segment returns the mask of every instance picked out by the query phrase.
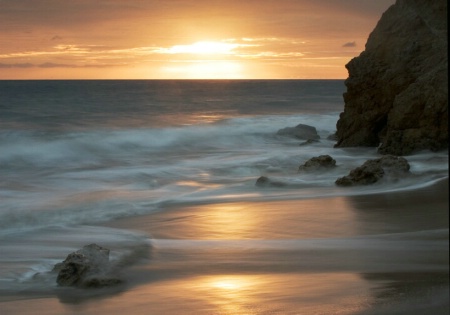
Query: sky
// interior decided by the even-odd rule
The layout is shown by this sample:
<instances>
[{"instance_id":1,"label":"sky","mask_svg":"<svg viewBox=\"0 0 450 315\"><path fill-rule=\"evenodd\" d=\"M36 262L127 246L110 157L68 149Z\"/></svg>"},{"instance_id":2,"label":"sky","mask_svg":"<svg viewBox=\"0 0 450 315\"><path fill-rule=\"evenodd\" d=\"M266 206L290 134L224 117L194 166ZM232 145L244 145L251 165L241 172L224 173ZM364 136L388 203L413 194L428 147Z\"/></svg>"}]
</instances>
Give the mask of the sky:
<instances>
[{"instance_id":1,"label":"sky","mask_svg":"<svg viewBox=\"0 0 450 315\"><path fill-rule=\"evenodd\" d=\"M0 0L0 80L19 79L344 79L349 75L344 65L362 52L368 37L383 13L393 4L396 0Z\"/></svg>"}]
</instances>

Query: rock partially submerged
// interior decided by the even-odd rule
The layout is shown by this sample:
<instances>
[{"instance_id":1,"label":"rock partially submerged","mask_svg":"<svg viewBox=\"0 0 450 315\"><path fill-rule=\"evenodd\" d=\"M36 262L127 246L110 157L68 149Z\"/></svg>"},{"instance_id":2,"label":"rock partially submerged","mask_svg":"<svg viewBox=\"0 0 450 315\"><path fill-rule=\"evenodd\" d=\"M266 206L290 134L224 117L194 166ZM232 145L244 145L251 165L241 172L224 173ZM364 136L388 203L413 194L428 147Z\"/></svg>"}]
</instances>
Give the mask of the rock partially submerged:
<instances>
[{"instance_id":1,"label":"rock partially submerged","mask_svg":"<svg viewBox=\"0 0 450 315\"><path fill-rule=\"evenodd\" d=\"M405 158L388 155L380 158L366 161L363 165L354 169L346 176L337 179L335 183L339 186L370 185L380 180L385 177L389 177L395 179L397 179L409 173L410 166Z\"/></svg>"},{"instance_id":2,"label":"rock partially submerged","mask_svg":"<svg viewBox=\"0 0 450 315\"><path fill-rule=\"evenodd\" d=\"M329 169L333 168L336 166L336 162L331 156L327 155L319 155L321 156L311 158L302 165L299 168L299 172L304 171L326 170Z\"/></svg>"},{"instance_id":3,"label":"rock partially submerged","mask_svg":"<svg viewBox=\"0 0 450 315\"><path fill-rule=\"evenodd\" d=\"M336 179L335 184L339 186L347 186L368 185L373 184L381 180L396 181L410 175L410 166L407 160L402 157L387 155L377 159L368 160L360 166L350 171L349 175ZM300 166L298 171L306 173L309 172L324 171L333 170L336 166L336 161L330 155L321 155L307 160L304 164ZM255 185L259 187L275 187L279 188L288 187L292 188L299 187L304 187L304 185L293 184L291 183L272 179L265 176L260 176L256 181Z\"/></svg>"},{"instance_id":4,"label":"rock partially submerged","mask_svg":"<svg viewBox=\"0 0 450 315\"><path fill-rule=\"evenodd\" d=\"M287 185L288 184L278 181L274 181L269 178L265 176L262 176L258 178L255 184L256 186L261 187L283 187Z\"/></svg>"},{"instance_id":5,"label":"rock partially submerged","mask_svg":"<svg viewBox=\"0 0 450 315\"><path fill-rule=\"evenodd\" d=\"M109 249L100 246L96 244L90 244L75 252L69 254L63 262L56 264L53 271L58 272L56 282L61 286L92 287L102 287L116 285L123 282L113 271L112 265L109 260Z\"/></svg>"},{"instance_id":6,"label":"rock partially submerged","mask_svg":"<svg viewBox=\"0 0 450 315\"><path fill-rule=\"evenodd\" d=\"M291 137L302 140L316 140L320 139L320 136L319 136L315 127L303 124L300 124L294 127L288 127L278 130L277 135Z\"/></svg>"},{"instance_id":7,"label":"rock partially submerged","mask_svg":"<svg viewBox=\"0 0 450 315\"><path fill-rule=\"evenodd\" d=\"M311 145L310 144L321 142L318 140L313 139L309 139L299 144L301 146Z\"/></svg>"}]
</instances>

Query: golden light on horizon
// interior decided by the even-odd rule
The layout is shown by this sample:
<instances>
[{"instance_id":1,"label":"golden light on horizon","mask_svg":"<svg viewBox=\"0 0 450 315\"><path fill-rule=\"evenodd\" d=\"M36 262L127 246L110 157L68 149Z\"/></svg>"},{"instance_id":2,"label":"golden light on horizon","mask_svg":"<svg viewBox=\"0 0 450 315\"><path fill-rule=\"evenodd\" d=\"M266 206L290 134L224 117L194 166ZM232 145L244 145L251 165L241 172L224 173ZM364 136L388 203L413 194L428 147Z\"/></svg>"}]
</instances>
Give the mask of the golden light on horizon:
<instances>
[{"instance_id":1,"label":"golden light on horizon","mask_svg":"<svg viewBox=\"0 0 450 315\"><path fill-rule=\"evenodd\" d=\"M131 79L135 78L146 79L256 79L260 78L271 79L327 79L345 78L347 72L344 66L349 60L348 54L337 55L333 52L326 52L325 47L331 42L315 40L308 41L287 37L243 37L241 38L225 38L218 40L199 40L188 43L175 43L159 46L137 46L125 48L119 48L88 44L59 43L42 50L33 50L0 54L0 67L4 73L10 72L20 76L25 75L30 79L37 79L41 76L54 79L73 79L81 77L88 79ZM320 56L310 51L314 49L323 49Z\"/></svg>"},{"instance_id":2,"label":"golden light on horizon","mask_svg":"<svg viewBox=\"0 0 450 315\"><path fill-rule=\"evenodd\" d=\"M174 77L184 79L245 79L248 75L244 70L244 62L235 57L239 55L235 50L240 47L251 46L237 43L233 43L225 41L213 41L203 40L188 44L179 44L157 50L155 51L160 54L172 56L168 63L161 67L161 71L169 77Z\"/></svg>"},{"instance_id":3,"label":"golden light on horizon","mask_svg":"<svg viewBox=\"0 0 450 315\"><path fill-rule=\"evenodd\" d=\"M164 66L160 69L170 77L174 77L182 79L241 79L245 78L243 67L239 62L226 60L191 60L193 61L179 62L172 62L169 66Z\"/></svg>"},{"instance_id":4,"label":"golden light on horizon","mask_svg":"<svg viewBox=\"0 0 450 315\"><path fill-rule=\"evenodd\" d=\"M207 41L199 41L192 44L184 45L175 45L165 50L166 53L173 54L198 54L202 55L211 54L230 54L233 49L234 49L240 46L238 44L234 44L221 42Z\"/></svg>"},{"instance_id":5,"label":"golden light on horizon","mask_svg":"<svg viewBox=\"0 0 450 315\"><path fill-rule=\"evenodd\" d=\"M348 75L344 65L362 51L368 36L381 15L395 0L362 1L349 4L346 0L323 3L311 0L285 1L281 0L260 2L184 0L174 2L129 0L126 5L121 1L109 1L98 3L83 1L36 0L31 7L24 9L20 1L0 1L0 79L271 79L345 79Z\"/></svg>"}]
</instances>

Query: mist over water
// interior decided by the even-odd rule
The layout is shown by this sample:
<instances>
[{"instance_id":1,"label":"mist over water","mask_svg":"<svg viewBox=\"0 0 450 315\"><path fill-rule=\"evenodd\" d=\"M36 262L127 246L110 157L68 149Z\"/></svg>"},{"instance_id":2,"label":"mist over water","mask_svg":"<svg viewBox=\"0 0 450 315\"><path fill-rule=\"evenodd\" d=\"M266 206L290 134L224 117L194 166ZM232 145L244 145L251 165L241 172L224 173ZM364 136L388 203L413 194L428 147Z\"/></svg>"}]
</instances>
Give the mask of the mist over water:
<instances>
[{"instance_id":1,"label":"mist over water","mask_svg":"<svg viewBox=\"0 0 450 315\"><path fill-rule=\"evenodd\" d=\"M236 227L234 237L216 234L216 243L210 243L199 227L197 236L170 235L184 240L169 240L167 235L151 228L148 234L121 228L109 228L98 226L122 218L132 218L151 213L165 213L166 209L222 204L311 200L315 199L338 200L342 197L355 198L360 196L431 187L448 176L448 152L421 152L407 157L413 176L400 181L379 183L372 186L346 189L336 187L334 181L369 159L378 157L375 148L335 149L328 137L334 133L339 114L343 109L342 94L346 88L341 80L301 81L276 81L0 81L0 251L0 293L15 287L18 291L31 286L29 281L36 272L44 272L70 252L94 240L112 248L114 260L129 255L141 255L141 246L151 243L172 258L178 255L189 262L191 249L211 260L211 248L238 246L218 256L237 266L246 261L252 269L263 268L254 260L260 258L275 265L273 251L285 250L290 256L288 265L299 260L312 248L319 250L317 256L310 256L309 265L297 264L294 271L315 266L327 271L382 272L393 270L383 261L372 260L370 264L357 263L348 265L344 258L349 251L356 256L371 247L373 257L391 251L401 252L396 256L405 270L415 268L406 261L412 257L423 265L432 255L430 248L441 250L448 246L448 226L427 230L428 225L424 224L420 242L413 241L417 236L414 229L392 231L380 229L367 233L351 228L335 229L339 221L357 222L346 211L354 206L337 202L336 216L329 220L322 219L331 214L304 213L317 225L273 228L250 233ZM316 127L321 139L313 144L299 145L304 141L276 135L278 129L295 126L301 123ZM321 173L298 173L298 167L310 158L329 153L338 163L333 171ZM284 187L263 189L254 185L260 175L285 183ZM273 223L284 215L275 209L265 214ZM437 266L425 266L426 270L441 271L444 258L439 256ZM405 241L389 236L390 232L404 233ZM323 257L337 258L331 267ZM31 287L35 290L47 291L35 283ZM402 247L408 247L407 255L402 257ZM309 230L301 236L296 229ZM163 264L175 263L162 257ZM326 230L332 231L327 235L316 233ZM261 220L250 206L255 216L252 220ZM339 258L332 255L340 250Z\"/></svg>"}]
</instances>

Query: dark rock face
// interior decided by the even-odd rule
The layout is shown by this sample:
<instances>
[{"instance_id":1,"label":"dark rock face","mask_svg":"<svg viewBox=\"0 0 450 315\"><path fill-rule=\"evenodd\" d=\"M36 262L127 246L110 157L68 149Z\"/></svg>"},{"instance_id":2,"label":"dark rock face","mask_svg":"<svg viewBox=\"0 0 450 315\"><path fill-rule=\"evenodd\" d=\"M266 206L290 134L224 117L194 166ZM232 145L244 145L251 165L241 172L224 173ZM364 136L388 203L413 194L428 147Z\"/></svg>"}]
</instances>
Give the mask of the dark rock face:
<instances>
[{"instance_id":1,"label":"dark rock face","mask_svg":"<svg viewBox=\"0 0 450 315\"><path fill-rule=\"evenodd\" d=\"M320 136L319 136L315 127L303 124L300 124L294 127L288 127L278 130L277 135L293 137L302 140L316 140L320 139Z\"/></svg>"},{"instance_id":2,"label":"dark rock face","mask_svg":"<svg viewBox=\"0 0 450 315\"><path fill-rule=\"evenodd\" d=\"M311 158L302 165L299 167L299 171L304 171L323 170L333 168L336 166L336 162L331 156L327 155L319 155L321 156Z\"/></svg>"},{"instance_id":3,"label":"dark rock face","mask_svg":"<svg viewBox=\"0 0 450 315\"><path fill-rule=\"evenodd\" d=\"M361 166L354 169L346 176L337 179L335 183L339 186L370 185L385 177L396 179L409 174L410 165L405 158L387 155L381 158L367 161Z\"/></svg>"},{"instance_id":4,"label":"dark rock face","mask_svg":"<svg viewBox=\"0 0 450 315\"><path fill-rule=\"evenodd\" d=\"M366 146L379 146L379 152L383 154L406 155L422 149L438 150L448 148L448 73L447 40L447 0L397 0L397 2L386 11L369 37L364 52L346 65L349 75L345 83L348 91L344 94L345 108L337 123L337 147Z\"/></svg>"},{"instance_id":5,"label":"dark rock face","mask_svg":"<svg viewBox=\"0 0 450 315\"><path fill-rule=\"evenodd\" d=\"M123 281L112 275L109 259L109 250L98 245L94 244L90 244L75 252L69 254L63 262L55 265L54 271L58 272L57 280L58 285L63 286L92 287L100 287L113 285L121 283Z\"/></svg>"}]
</instances>

